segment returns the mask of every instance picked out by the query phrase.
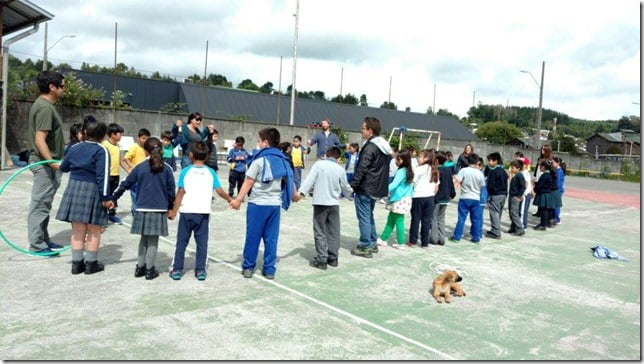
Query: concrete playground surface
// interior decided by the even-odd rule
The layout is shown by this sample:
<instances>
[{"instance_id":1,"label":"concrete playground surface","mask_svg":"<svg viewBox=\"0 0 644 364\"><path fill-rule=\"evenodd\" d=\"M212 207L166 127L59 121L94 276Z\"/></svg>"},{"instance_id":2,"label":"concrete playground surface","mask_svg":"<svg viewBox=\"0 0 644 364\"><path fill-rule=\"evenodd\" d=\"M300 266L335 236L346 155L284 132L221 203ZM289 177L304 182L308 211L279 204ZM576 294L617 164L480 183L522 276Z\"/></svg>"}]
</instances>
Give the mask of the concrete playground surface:
<instances>
[{"instance_id":1,"label":"concrete playground surface","mask_svg":"<svg viewBox=\"0 0 644 364\"><path fill-rule=\"evenodd\" d=\"M352 202L341 202L342 242L338 267L322 271L307 266L314 253L311 200L307 199L282 212L277 276L273 282L258 275L246 280L239 272L245 231L245 204L240 211L231 211L222 199L214 201L210 227L208 279L198 282L193 276L194 250L187 255L185 276L179 281L172 281L167 275L174 251L177 221L170 221L170 236L161 239L157 261L162 276L151 281L133 277L139 236L129 234L129 197L127 193L118 203L125 225L110 225L103 235L99 259L107 265L104 272L91 275L70 275L71 255L68 251L55 258L38 258L20 253L0 243L0 358L6 360L448 360L641 360L641 266L639 184L569 177L566 185L577 197L564 196L563 224L543 232L530 229L523 238L504 234L502 240L483 239L478 245L466 240L426 249L382 247L372 260L353 256L348 251L357 244L358 227ZM26 249L26 217L30 196L32 173L26 172L13 179L0 198L0 230L17 245ZM428 291L440 265L456 266L463 272L466 297L454 297L451 304L437 304ZM69 245L71 225L53 220L69 176L65 175L54 204L49 230L55 240ZM597 260L589 249L600 244L608 246L631 261ZM379 203L375 209L378 233L383 229L387 211ZM456 222L456 203L449 205L446 224L450 233ZM599 202L592 198L610 191L615 201ZM637 206L620 204L617 200L636 197ZM5 182L15 170L0 171L0 183ZM219 172L223 186L227 190L227 167ZM501 220L505 231L510 226L506 212ZM486 210L485 227L490 226Z\"/></svg>"}]
</instances>

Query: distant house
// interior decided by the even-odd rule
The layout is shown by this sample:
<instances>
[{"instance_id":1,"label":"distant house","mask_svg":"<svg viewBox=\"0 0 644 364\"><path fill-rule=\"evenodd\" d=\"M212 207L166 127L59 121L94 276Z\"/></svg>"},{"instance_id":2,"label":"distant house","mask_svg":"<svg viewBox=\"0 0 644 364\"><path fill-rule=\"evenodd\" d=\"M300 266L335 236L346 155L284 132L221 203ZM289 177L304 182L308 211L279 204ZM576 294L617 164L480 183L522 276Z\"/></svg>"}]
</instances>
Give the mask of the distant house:
<instances>
[{"instance_id":1,"label":"distant house","mask_svg":"<svg viewBox=\"0 0 644 364\"><path fill-rule=\"evenodd\" d=\"M520 149L535 149L534 146L534 137L527 137L519 138L517 137L505 143L507 145L515 146ZM552 145L552 140L542 139L541 141L541 145L549 144Z\"/></svg>"},{"instance_id":2,"label":"distant house","mask_svg":"<svg viewBox=\"0 0 644 364\"><path fill-rule=\"evenodd\" d=\"M104 91L103 102L109 102L114 83L126 96L124 102L136 109L157 111L169 104L184 105L183 112L199 111L207 118L288 125L290 117L290 95L269 94L223 87L206 87L190 83L155 80L75 70L70 70L86 83ZM314 100L298 98L295 105L294 125L315 128L315 124L326 118L330 119L333 126L352 131L359 131L365 117L369 116L379 118L384 131L390 131L396 127L436 131L441 132L441 138L471 142L479 141L479 138L453 117L401 111L364 106L341 104L328 101Z\"/></svg>"},{"instance_id":3,"label":"distant house","mask_svg":"<svg viewBox=\"0 0 644 364\"><path fill-rule=\"evenodd\" d=\"M638 158L641 156L640 133L636 133L630 130L621 130L620 132L608 133L597 133L586 139L586 152L596 159L620 159L634 157Z\"/></svg>"}]
</instances>

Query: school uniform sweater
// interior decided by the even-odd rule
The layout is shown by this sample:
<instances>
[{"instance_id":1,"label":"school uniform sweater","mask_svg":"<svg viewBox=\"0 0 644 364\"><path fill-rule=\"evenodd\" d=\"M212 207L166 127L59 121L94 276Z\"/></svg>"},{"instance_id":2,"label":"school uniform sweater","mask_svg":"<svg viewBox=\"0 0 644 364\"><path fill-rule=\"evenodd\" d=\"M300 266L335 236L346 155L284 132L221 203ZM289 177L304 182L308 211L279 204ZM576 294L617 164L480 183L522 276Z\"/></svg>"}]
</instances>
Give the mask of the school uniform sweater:
<instances>
[{"instance_id":1,"label":"school uniform sweater","mask_svg":"<svg viewBox=\"0 0 644 364\"><path fill-rule=\"evenodd\" d=\"M512 179L510 183L509 194L510 197L522 197L525 191L526 187L526 182L524 177L521 173L517 173Z\"/></svg>"},{"instance_id":2,"label":"school uniform sweater","mask_svg":"<svg viewBox=\"0 0 644 364\"><path fill-rule=\"evenodd\" d=\"M105 147L98 143L93 141L86 141L72 145L69 149L65 157L60 166L61 172L70 172L70 179L81 181L90 182L97 184L99 193L102 201L110 200L110 189L109 185L110 167L110 157Z\"/></svg>"},{"instance_id":3,"label":"school uniform sweater","mask_svg":"<svg viewBox=\"0 0 644 364\"><path fill-rule=\"evenodd\" d=\"M486 184L489 197L490 196L495 196L500 195L507 196L508 186L507 182L508 178L507 172L502 167L498 165L492 168L488 167L486 169Z\"/></svg>"},{"instance_id":4,"label":"school uniform sweater","mask_svg":"<svg viewBox=\"0 0 644 364\"><path fill-rule=\"evenodd\" d=\"M164 170L158 173L152 173L149 158L143 162L138 164L127 177L119 186L112 196L112 200L117 200L123 193L133 185L137 185L138 191L136 203L136 211L166 211L172 209L175 197L175 183L172 169L168 164L164 163Z\"/></svg>"},{"instance_id":5,"label":"school uniform sweater","mask_svg":"<svg viewBox=\"0 0 644 364\"><path fill-rule=\"evenodd\" d=\"M456 196L456 193L452 177L452 168L449 166L445 166L443 165L438 167L439 173L439 187L436 193L435 198L436 203L445 203L452 199Z\"/></svg>"}]
</instances>

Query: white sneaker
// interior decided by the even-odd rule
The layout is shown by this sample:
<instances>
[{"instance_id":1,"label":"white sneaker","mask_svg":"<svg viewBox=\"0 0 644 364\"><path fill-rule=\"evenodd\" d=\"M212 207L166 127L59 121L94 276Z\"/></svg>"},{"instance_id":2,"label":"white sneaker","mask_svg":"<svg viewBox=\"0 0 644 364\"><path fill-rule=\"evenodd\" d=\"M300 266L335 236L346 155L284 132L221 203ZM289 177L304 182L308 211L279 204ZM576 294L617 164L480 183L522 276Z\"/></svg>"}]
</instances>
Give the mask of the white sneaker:
<instances>
[{"instance_id":1,"label":"white sneaker","mask_svg":"<svg viewBox=\"0 0 644 364\"><path fill-rule=\"evenodd\" d=\"M377 238L377 245L380 246L386 247L387 245L387 243L381 239L379 238Z\"/></svg>"}]
</instances>

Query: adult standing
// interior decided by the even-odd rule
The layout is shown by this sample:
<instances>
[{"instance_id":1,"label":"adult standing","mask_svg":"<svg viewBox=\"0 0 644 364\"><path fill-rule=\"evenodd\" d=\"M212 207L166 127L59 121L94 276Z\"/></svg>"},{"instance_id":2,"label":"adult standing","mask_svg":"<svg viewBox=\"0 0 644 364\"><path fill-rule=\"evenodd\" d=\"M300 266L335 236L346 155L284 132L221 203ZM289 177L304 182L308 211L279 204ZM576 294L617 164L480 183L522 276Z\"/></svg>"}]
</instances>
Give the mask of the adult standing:
<instances>
[{"instance_id":1,"label":"adult standing","mask_svg":"<svg viewBox=\"0 0 644 364\"><path fill-rule=\"evenodd\" d=\"M365 140L360 157L355 168L355 172L350 184L355 193L355 204L360 233L359 244L356 248L351 250L351 254L371 259L373 253L377 252L377 236L373 211L377 200L388 195L388 187L389 165L392 151L388 142L380 136L381 126L379 120L373 117L366 117L363 122L361 130L362 136Z\"/></svg>"},{"instance_id":2,"label":"adult standing","mask_svg":"<svg viewBox=\"0 0 644 364\"><path fill-rule=\"evenodd\" d=\"M45 160L59 160L63 158L65 144L61 118L53 105L62 98L64 91L64 76L54 71L41 71L37 77L37 83L40 93L39 97L35 100L29 111L27 137L31 152L29 162L33 163ZM49 217L54 197L61 181L60 163L52 163L48 165L39 165L32 168L33 182L30 204L28 214L28 230L29 250L41 253L49 253L55 255L54 251L62 249L61 245L51 241L48 230Z\"/></svg>"},{"instance_id":3,"label":"adult standing","mask_svg":"<svg viewBox=\"0 0 644 364\"><path fill-rule=\"evenodd\" d=\"M329 148L334 146L340 148L344 148L347 146L341 143L337 135L330 130L330 123L329 119L325 119L321 121L321 125L322 131L318 132L313 138L308 141L307 145L310 147L317 143L317 151L316 155L318 159L326 159L326 152Z\"/></svg>"},{"instance_id":4,"label":"adult standing","mask_svg":"<svg viewBox=\"0 0 644 364\"><path fill-rule=\"evenodd\" d=\"M456 174L462 168L467 168L468 166L468 158L473 152L474 154L474 149L472 145L470 144L466 144L463 151L459 156L456 165Z\"/></svg>"},{"instance_id":5,"label":"adult standing","mask_svg":"<svg viewBox=\"0 0 644 364\"><path fill-rule=\"evenodd\" d=\"M190 114L186 123L185 126L178 125L178 121L173 127L172 133L180 138L180 143L182 150L181 168L184 168L192 164L189 158L189 150L190 144L201 141L205 141L212 136L210 131L214 129L214 125L209 125L201 130L199 128L203 119L200 113L196 112Z\"/></svg>"}]
</instances>

